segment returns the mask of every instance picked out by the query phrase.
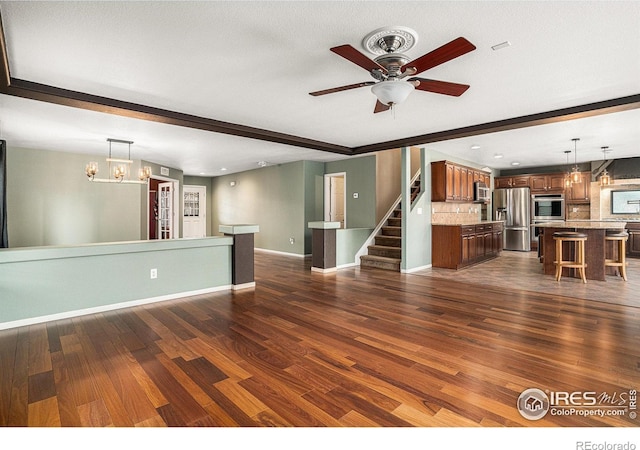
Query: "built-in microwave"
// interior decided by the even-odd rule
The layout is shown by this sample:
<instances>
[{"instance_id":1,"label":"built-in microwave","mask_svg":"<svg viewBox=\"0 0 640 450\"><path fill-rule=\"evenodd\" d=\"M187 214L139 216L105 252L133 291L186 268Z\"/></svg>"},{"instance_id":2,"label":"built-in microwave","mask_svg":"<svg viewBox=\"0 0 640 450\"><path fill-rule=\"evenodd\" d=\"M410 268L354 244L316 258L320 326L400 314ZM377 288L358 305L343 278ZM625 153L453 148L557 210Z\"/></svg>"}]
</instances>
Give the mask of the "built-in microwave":
<instances>
[{"instance_id":1,"label":"built-in microwave","mask_svg":"<svg viewBox=\"0 0 640 450\"><path fill-rule=\"evenodd\" d=\"M485 203L490 201L490 190L485 183L477 180L474 184L474 202L480 202Z\"/></svg>"},{"instance_id":2,"label":"built-in microwave","mask_svg":"<svg viewBox=\"0 0 640 450\"><path fill-rule=\"evenodd\" d=\"M565 214L564 194L539 194L535 195L532 195L531 210L532 208L531 221L560 220L564 220Z\"/></svg>"}]
</instances>

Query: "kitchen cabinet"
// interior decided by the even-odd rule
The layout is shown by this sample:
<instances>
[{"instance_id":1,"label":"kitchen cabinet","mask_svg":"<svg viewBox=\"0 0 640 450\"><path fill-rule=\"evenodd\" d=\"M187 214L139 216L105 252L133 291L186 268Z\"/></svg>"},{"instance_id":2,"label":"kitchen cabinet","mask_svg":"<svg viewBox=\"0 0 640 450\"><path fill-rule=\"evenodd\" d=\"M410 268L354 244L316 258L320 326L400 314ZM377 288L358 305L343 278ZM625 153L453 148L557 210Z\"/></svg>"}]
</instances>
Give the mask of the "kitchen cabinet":
<instances>
[{"instance_id":1,"label":"kitchen cabinet","mask_svg":"<svg viewBox=\"0 0 640 450\"><path fill-rule=\"evenodd\" d=\"M525 187L529 187L530 179L530 175L520 175L516 176L495 177L495 188L502 188Z\"/></svg>"},{"instance_id":2,"label":"kitchen cabinet","mask_svg":"<svg viewBox=\"0 0 640 450\"><path fill-rule=\"evenodd\" d=\"M562 193L564 190L564 183L565 173L556 173L554 174L548 174L530 175L530 185L531 193Z\"/></svg>"},{"instance_id":3,"label":"kitchen cabinet","mask_svg":"<svg viewBox=\"0 0 640 450\"><path fill-rule=\"evenodd\" d=\"M497 257L503 249L503 222L490 222L481 224L463 225L432 225L432 267L458 269Z\"/></svg>"},{"instance_id":4,"label":"kitchen cabinet","mask_svg":"<svg viewBox=\"0 0 640 450\"><path fill-rule=\"evenodd\" d=\"M490 175L486 174L479 170L446 161L431 162L431 200L435 202L464 202L468 203L474 201L475 188L474 181L483 181L488 186L490 186Z\"/></svg>"},{"instance_id":5,"label":"kitchen cabinet","mask_svg":"<svg viewBox=\"0 0 640 450\"><path fill-rule=\"evenodd\" d=\"M628 222L626 226L629 236L626 246L626 252L628 257L636 258L640 258L640 222L636 223L630 223Z\"/></svg>"},{"instance_id":6,"label":"kitchen cabinet","mask_svg":"<svg viewBox=\"0 0 640 450\"><path fill-rule=\"evenodd\" d=\"M567 189L565 196L566 202L575 204L580 203L590 203L590 193L591 173L581 173L581 182L572 184L571 188Z\"/></svg>"}]
</instances>

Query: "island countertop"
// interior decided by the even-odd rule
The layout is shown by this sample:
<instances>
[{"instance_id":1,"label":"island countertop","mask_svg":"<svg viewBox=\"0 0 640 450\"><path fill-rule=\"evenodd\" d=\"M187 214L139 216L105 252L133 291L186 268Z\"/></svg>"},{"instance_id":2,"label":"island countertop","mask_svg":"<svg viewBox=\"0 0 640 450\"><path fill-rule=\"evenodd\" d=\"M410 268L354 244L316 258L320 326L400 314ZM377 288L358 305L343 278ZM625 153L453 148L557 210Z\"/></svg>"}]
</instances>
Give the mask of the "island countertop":
<instances>
[{"instance_id":1,"label":"island countertop","mask_svg":"<svg viewBox=\"0 0 640 450\"><path fill-rule=\"evenodd\" d=\"M571 229L582 229L586 230L591 229L597 230L618 229L623 230L626 226L626 222L620 221L549 221L551 222L536 223L535 227L546 228Z\"/></svg>"}]
</instances>

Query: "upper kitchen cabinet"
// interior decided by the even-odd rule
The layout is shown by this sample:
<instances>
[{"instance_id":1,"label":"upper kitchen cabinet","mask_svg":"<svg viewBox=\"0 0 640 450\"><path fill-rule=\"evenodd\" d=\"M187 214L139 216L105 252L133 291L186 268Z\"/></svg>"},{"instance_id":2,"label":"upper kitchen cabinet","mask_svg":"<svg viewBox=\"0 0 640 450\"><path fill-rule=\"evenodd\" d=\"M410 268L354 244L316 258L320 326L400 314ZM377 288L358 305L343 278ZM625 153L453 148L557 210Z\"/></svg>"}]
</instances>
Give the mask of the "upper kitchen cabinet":
<instances>
[{"instance_id":1,"label":"upper kitchen cabinet","mask_svg":"<svg viewBox=\"0 0 640 450\"><path fill-rule=\"evenodd\" d=\"M562 193L564 190L564 180L565 174L561 173L557 173L551 174L530 175L530 185L531 193Z\"/></svg>"},{"instance_id":2,"label":"upper kitchen cabinet","mask_svg":"<svg viewBox=\"0 0 640 450\"><path fill-rule=\"evenodd\" d=\"M496 177L494 181L495 183L495 188L506 188L525 187L529 187L530 180L530 176L526 175L520 175L516 176L512 176Z\"/></svg>"},{"instance_id":3,"label":"upper kitchen cabinet","mask_svg":"<svg viewBox=\"0 0 640 450\"><path fill-rule=\"evenodd\" d=\"M490 185L490 175L476 169L464 166L447 161L431 162L431 200L435 202L473 202L475 193L474 182L478 181L483 182L488 186Z\"/></svg>"},{"instance_id":4,"label":"upper kitchen cabinet","mask_svg":"<svg viewBox=\"0 0 640 450\"><path fill-rule=\"evenodd\" d=\"M580 203L590 203L590 192L591 174L588 172L582 172L581 175L581 182L572 184L571 188L567 189L565 196L566 201L573 204Z\"/></svg>"}]
</instances>

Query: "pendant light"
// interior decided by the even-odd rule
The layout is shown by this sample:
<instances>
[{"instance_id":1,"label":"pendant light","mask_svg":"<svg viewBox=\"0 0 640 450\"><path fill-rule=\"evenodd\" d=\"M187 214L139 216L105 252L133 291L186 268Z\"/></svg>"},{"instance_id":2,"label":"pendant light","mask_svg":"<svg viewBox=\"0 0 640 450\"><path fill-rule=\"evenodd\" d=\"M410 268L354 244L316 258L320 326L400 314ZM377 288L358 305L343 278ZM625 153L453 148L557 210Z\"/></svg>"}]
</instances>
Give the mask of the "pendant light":
<instances>
[{"instance_id":1,"label":"pendant light","mask_svg":"<svg viewBox=\"0 0 640 450\"><path fill-rule=\"evenodd\" d=\"M607 186L611 184L611 178L606 169L606 167L600 177L599 182L600 186ZM606 163L606 154L609 150L608 151L608 147L604 146L605 147L601 147L603 154L603 162Z\"/></svg>"},{"instance_id":2,"label":"pendant light","mask_svg":"<svg viewBox=\"0 0 640 450\"><path fill-rule=\"evenodd\" d=\"M571 179L572 183L579 183L582 181L582 177L578 167L577 164L577 141L581 140L578 138L573 138L572 140L574 143L574 165L573 169L571 173Z\"/></svg>"},{"instance_id":3,"label":"pendant light","mask_svg":"<svg viewBox=\"0 0 640 450\"><path fill-rule=\"evenodd\" d=\"M569 158L569 153L571 153L571 150L565 150L564 153L566 154L566 158L567 172L564 178L564 186L565 188L569 188L573 185L570 172Z\"/></svg>"}]
</instances>

